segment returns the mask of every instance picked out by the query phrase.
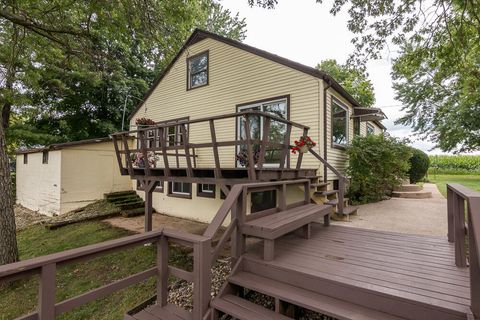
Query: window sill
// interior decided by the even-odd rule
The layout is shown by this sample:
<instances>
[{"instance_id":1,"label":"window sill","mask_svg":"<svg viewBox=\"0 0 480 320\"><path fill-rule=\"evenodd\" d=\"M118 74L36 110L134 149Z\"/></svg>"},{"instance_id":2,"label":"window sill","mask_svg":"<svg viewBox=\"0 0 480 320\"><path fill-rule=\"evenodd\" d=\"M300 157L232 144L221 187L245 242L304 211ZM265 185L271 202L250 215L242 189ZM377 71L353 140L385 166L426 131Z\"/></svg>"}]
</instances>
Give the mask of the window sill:
<instances>
[{"instance_id":1,"label":"window sill","mask_svg":"<svg viewBox=\"0 0 480 320\"><path fill-rule=\"evenodd\" d=\"M332 148L341 150L345 150L347 149L347 145L333 144L332 143Z\"/></svg>"},{"instance_id":2,"label":"window sill","mask_svg":"<svg viewBox=\"0 0 480 320\"><path fill-rule=\"evenodd\" d=\"M204 87L209 85L208 81L206 84L196 86L192 87L188 87L187 90L188 91L193 90L195 89Z\"/></svg>"},{"instance_id":3,"label":"window sill","mask_svg":"<svg viewBox=\"0 0 480 320\"><path fill-rule=\"evenodd\" d=\"M170 197L180 198L185 199L192 199L192 195L191 194L187 194L171 193L166 194Z\"/></svg>"},{"instance_id":4,"label":"window sill","mask_svg":"<svg viewBox=\"0 0 480 320\"><path fill-rule=\"evenodd\" d=\"M214 193L198 192L197 195L197 197L211 198L215 198L215 193Z\"/></svg>"}]
</instances>

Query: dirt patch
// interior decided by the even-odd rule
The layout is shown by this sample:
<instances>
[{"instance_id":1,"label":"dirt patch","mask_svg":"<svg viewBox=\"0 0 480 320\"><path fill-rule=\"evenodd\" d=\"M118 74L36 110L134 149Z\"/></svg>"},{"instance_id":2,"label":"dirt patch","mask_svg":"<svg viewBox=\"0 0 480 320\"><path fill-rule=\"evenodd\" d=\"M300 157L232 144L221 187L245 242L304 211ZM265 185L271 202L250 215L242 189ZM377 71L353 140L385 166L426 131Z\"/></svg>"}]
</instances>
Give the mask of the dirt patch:
<instances>
[{"instance_id":1,"label":"dirt patch","mask_svg":"<svg viewBox=\"0 0 480 320\"><path fill-rule=\"evenodd\" d=\"M51 218L36 211L31 210L20 205L14 205L14 209L16 228L17 230L21 230L27 227L35 224L42 223L50 219Z\"/></svg>"},{"instance_id":2,"label":"dirt patch","mask_svg":"<svg viewBox=\"0 0 480 320\"><path fill-rule=\"evenodd\" d=\"M208 225L208 224L196 221L189 220L158 213L154 213L152 216L152 229L154 230L162 228L162 227L186 232L194 234L203 234ZM135 232L140 233L144 232L145 219L143 214L142 216L130 217L132 218L116 217L103 220L113 226L129 230Z\"/></svg>"}]
</instances>

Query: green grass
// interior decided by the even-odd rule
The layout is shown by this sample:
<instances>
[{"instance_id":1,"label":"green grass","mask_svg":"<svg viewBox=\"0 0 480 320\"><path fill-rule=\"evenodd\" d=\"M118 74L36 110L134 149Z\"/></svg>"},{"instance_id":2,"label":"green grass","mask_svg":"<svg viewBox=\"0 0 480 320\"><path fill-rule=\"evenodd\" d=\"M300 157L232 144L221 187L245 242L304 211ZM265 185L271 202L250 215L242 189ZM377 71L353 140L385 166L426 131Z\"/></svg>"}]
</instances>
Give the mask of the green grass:
<instances>
[{"instance_id":1,"label":"green grass","mask_svg":"<svg viewBox=\"0 0 480 320\"><path fill-rule=\"evenodd\" d=\"M154 246L141 246L110 254L85 262L68 265L60 268L57 272L57 286L56 301L59 302L90 290L123 278L127 276L153 267L155 262L155 251ZM49 230L39 225L30 227L19 232L18 237L20 256L22 260L117 238L133 234L125 230L112 227L102 222L96 221L75 224L54 230ZM60 319L123 319L124 312L151 297L155 294L155 283L153 278L78 308L61 316ZM38 276L33 276L29 279L20 280L0 290L0 319L11 319L35 310L37 305ZM186 268L191 268L191 262L186 253L177 248L171 249L170 254L171 264Z\"/></svg>"},{"instance_id":2,"label":"green grass","mask_svg":"<svg viewBox=\"0 0 480 320\"><path fill-rule=\"evenodd\" d=\"M473 190L480 191L480 174L460 175L451 175L439 174L435 175L433 174L429 174L428 180L431 182L436 184L443 196L447 197L446 183L458 183L463 185Z\"/></svg>"}]
</instances>

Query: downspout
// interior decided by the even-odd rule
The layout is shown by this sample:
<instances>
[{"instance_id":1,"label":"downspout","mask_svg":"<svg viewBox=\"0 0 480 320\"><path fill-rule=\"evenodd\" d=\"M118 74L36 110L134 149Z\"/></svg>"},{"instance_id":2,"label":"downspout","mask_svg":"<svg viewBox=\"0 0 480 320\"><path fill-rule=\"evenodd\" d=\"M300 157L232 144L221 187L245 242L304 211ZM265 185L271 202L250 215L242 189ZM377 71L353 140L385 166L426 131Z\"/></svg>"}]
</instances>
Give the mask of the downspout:
<instances>
[{"instance_id":1,"label":"downspout","mask_svg":"<svg viewBox=\"0 0 480 320\"><path fill-rule=\"evenodd\" d=\"M325 81L327 84L323 91L323 99L324 109L323 107L324 114L323 118L324 138L324 160L327 161L327 91L332 85L330 81ZM324 182L327 182L327 167L325 163L324 166Z\"/></svg>"}]
</instances>

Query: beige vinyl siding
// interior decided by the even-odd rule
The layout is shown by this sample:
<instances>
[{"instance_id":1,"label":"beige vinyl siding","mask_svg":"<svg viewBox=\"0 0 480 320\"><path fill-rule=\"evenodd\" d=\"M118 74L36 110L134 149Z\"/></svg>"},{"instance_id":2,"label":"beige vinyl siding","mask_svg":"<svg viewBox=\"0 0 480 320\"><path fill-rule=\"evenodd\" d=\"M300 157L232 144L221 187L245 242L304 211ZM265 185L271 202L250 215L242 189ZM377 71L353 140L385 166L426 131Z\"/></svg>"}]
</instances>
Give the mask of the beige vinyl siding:
<instances>
[{"instance_id":1,"label":"beige vinyl siding","mask_svg":"<svg viewBox=\"0 0 480 320\"><path fill-rule=\"evenodd\" d=\"M360 124L360 136L366 136L367 132L367 122L365 121L361 121Z\"/></svg>"},{"instance_id":2,"label":"beige vinyl siding","mask_svg":"<svg viewBox=\"0 0 480 320\"><path fill-rule=\"evenodd\" d=\"M317 150L321 155L323 148L323 111L320 107L320 100L323 93L323 84L322 80L221 42L208 38L189 47L173 66L141 107L133 116L130 123L133 128L136 118L147 117L159 122L188 116L194 119L236 112L237 105L276 97L290 95L290 120L310 126L309 136L318 143ZM165 192L153 194L153 206L158 211L177 216L209 222L213 218L221 204L219 186L216 187L216 199L196 197L196 183L192 187L192 200L169 197L167 193L167 183L165 183ZM209 85L186 91L187 66L186 58L209 49ZM215 121L218 141L234 140L236 136L236 122L232 119ZM190 142L210 142L210 131L207 123L191 125L190 130ZM221 166L226 168L235 166L235 147L223 147L219 149ZM196 150L198 167L214 167L214 162L211 148ZM305 155L303 167L319 168L320 164L313 156ZM297 129L292 131L292 141L301 136L301 131ZM291 154L291 165L295 164L297 157ZM139 191L140 196L144 197L144 192ZM172 156L169 163L175 163ZM161 158L158 165L162 165Z\"/></svg>"},{"instance_id":3,"label":"beige vinyl siding","mask_svg":"<svg viewBox=\"0 0 480 320\"><path fill-rule=\"evenodd\" d=\"M373 124L374 130L374 134L381 134L383 131L384 130L380 127L374 122L369 122L372 126Z\"/></svg>"},{"instance_id":4,"label":"beige vinyl siding","mask_svg":"<svg viewBox=\"0 0 480 320\"><path fill-rule=\"evenodd\" d=\"M60 206L61 174L60 170L61 166L61 151L49 151L48 164L42 164L42 152L28 153L28 164L23 164L24 154L17 155L16 162L16 198L17 203L31 210L38 211L43 214L51 216L60 212Z\"/></svg>"},{"instance_id":5,"label":"beige vinyl siding","mask_svg":"<svg viewBox=\"0 0 480 320\"><path fill-rule=\"evenodd\" d=\"M62 155L61 168L61 202L60 215L86 205L102 198L105 193L115 192L120 191L131 190L131 182L129 176L121 176L114 150L113 143L109 142L80 145L67 148L61 150Z\"/></svg>"},{"instance_id":6,"label":"beige vinyl siding","mask_svg":"<svg viewBox=\"0 0 480 320\"><path fill-rule=\"evenodd\" d=\"M145 117L151 118L156 121L163 121L188 116L193 119L236 112L236 105L286 95L290 95L290 119L311 127L309 134L314 140L322 142L319 129L320 115L319 101L322 88L322 80L316 78L237 48L209 38L190 46L178 60L142 106L131 119L132 126L136 118ZM197 54L209 49L209 85L186 91L187 57ZM233 119L216 121L217 139L221 141L234 140L236 133L236 125ZM210 142L210 134L208 123L192 125L190 129L190 142ZM221 167L235 167L234 161L235 151L233 147L225 147L220 149ZM198 158L197 163L199 167L213 166L212 149L201 149L197 150ZM318 168L319 164L313 157L307 156L305 160L305 167ZM302 134L299 129L292 132L292 141ZM320 142L317 151L322 147ZM292 162L297 159L293 155Z\"/></svg>"},{"instance_id":7,"label":"beige vinyl siding","mask_svg":"<svg viewBox=\"0 0 480 320\"><path fill-rule=\"evenodd\" d=\"M342 173L346 172L348 162L348 158L345 150L337 148L332 147L331 120L331 109L332 97L338 100L344 106L348 107L349 112L348 119L349 117L348 126L348 138L349 142L353 139L354 135L353 123L353 119L350 118L353 113L353 108L350 103L349 103L333 89L329 88L327 91L326 103L327 111L327 161L338 170ZM329 170L327 172L327 180L336 180L337 176Z\"/></svg>"}]
</instances>

